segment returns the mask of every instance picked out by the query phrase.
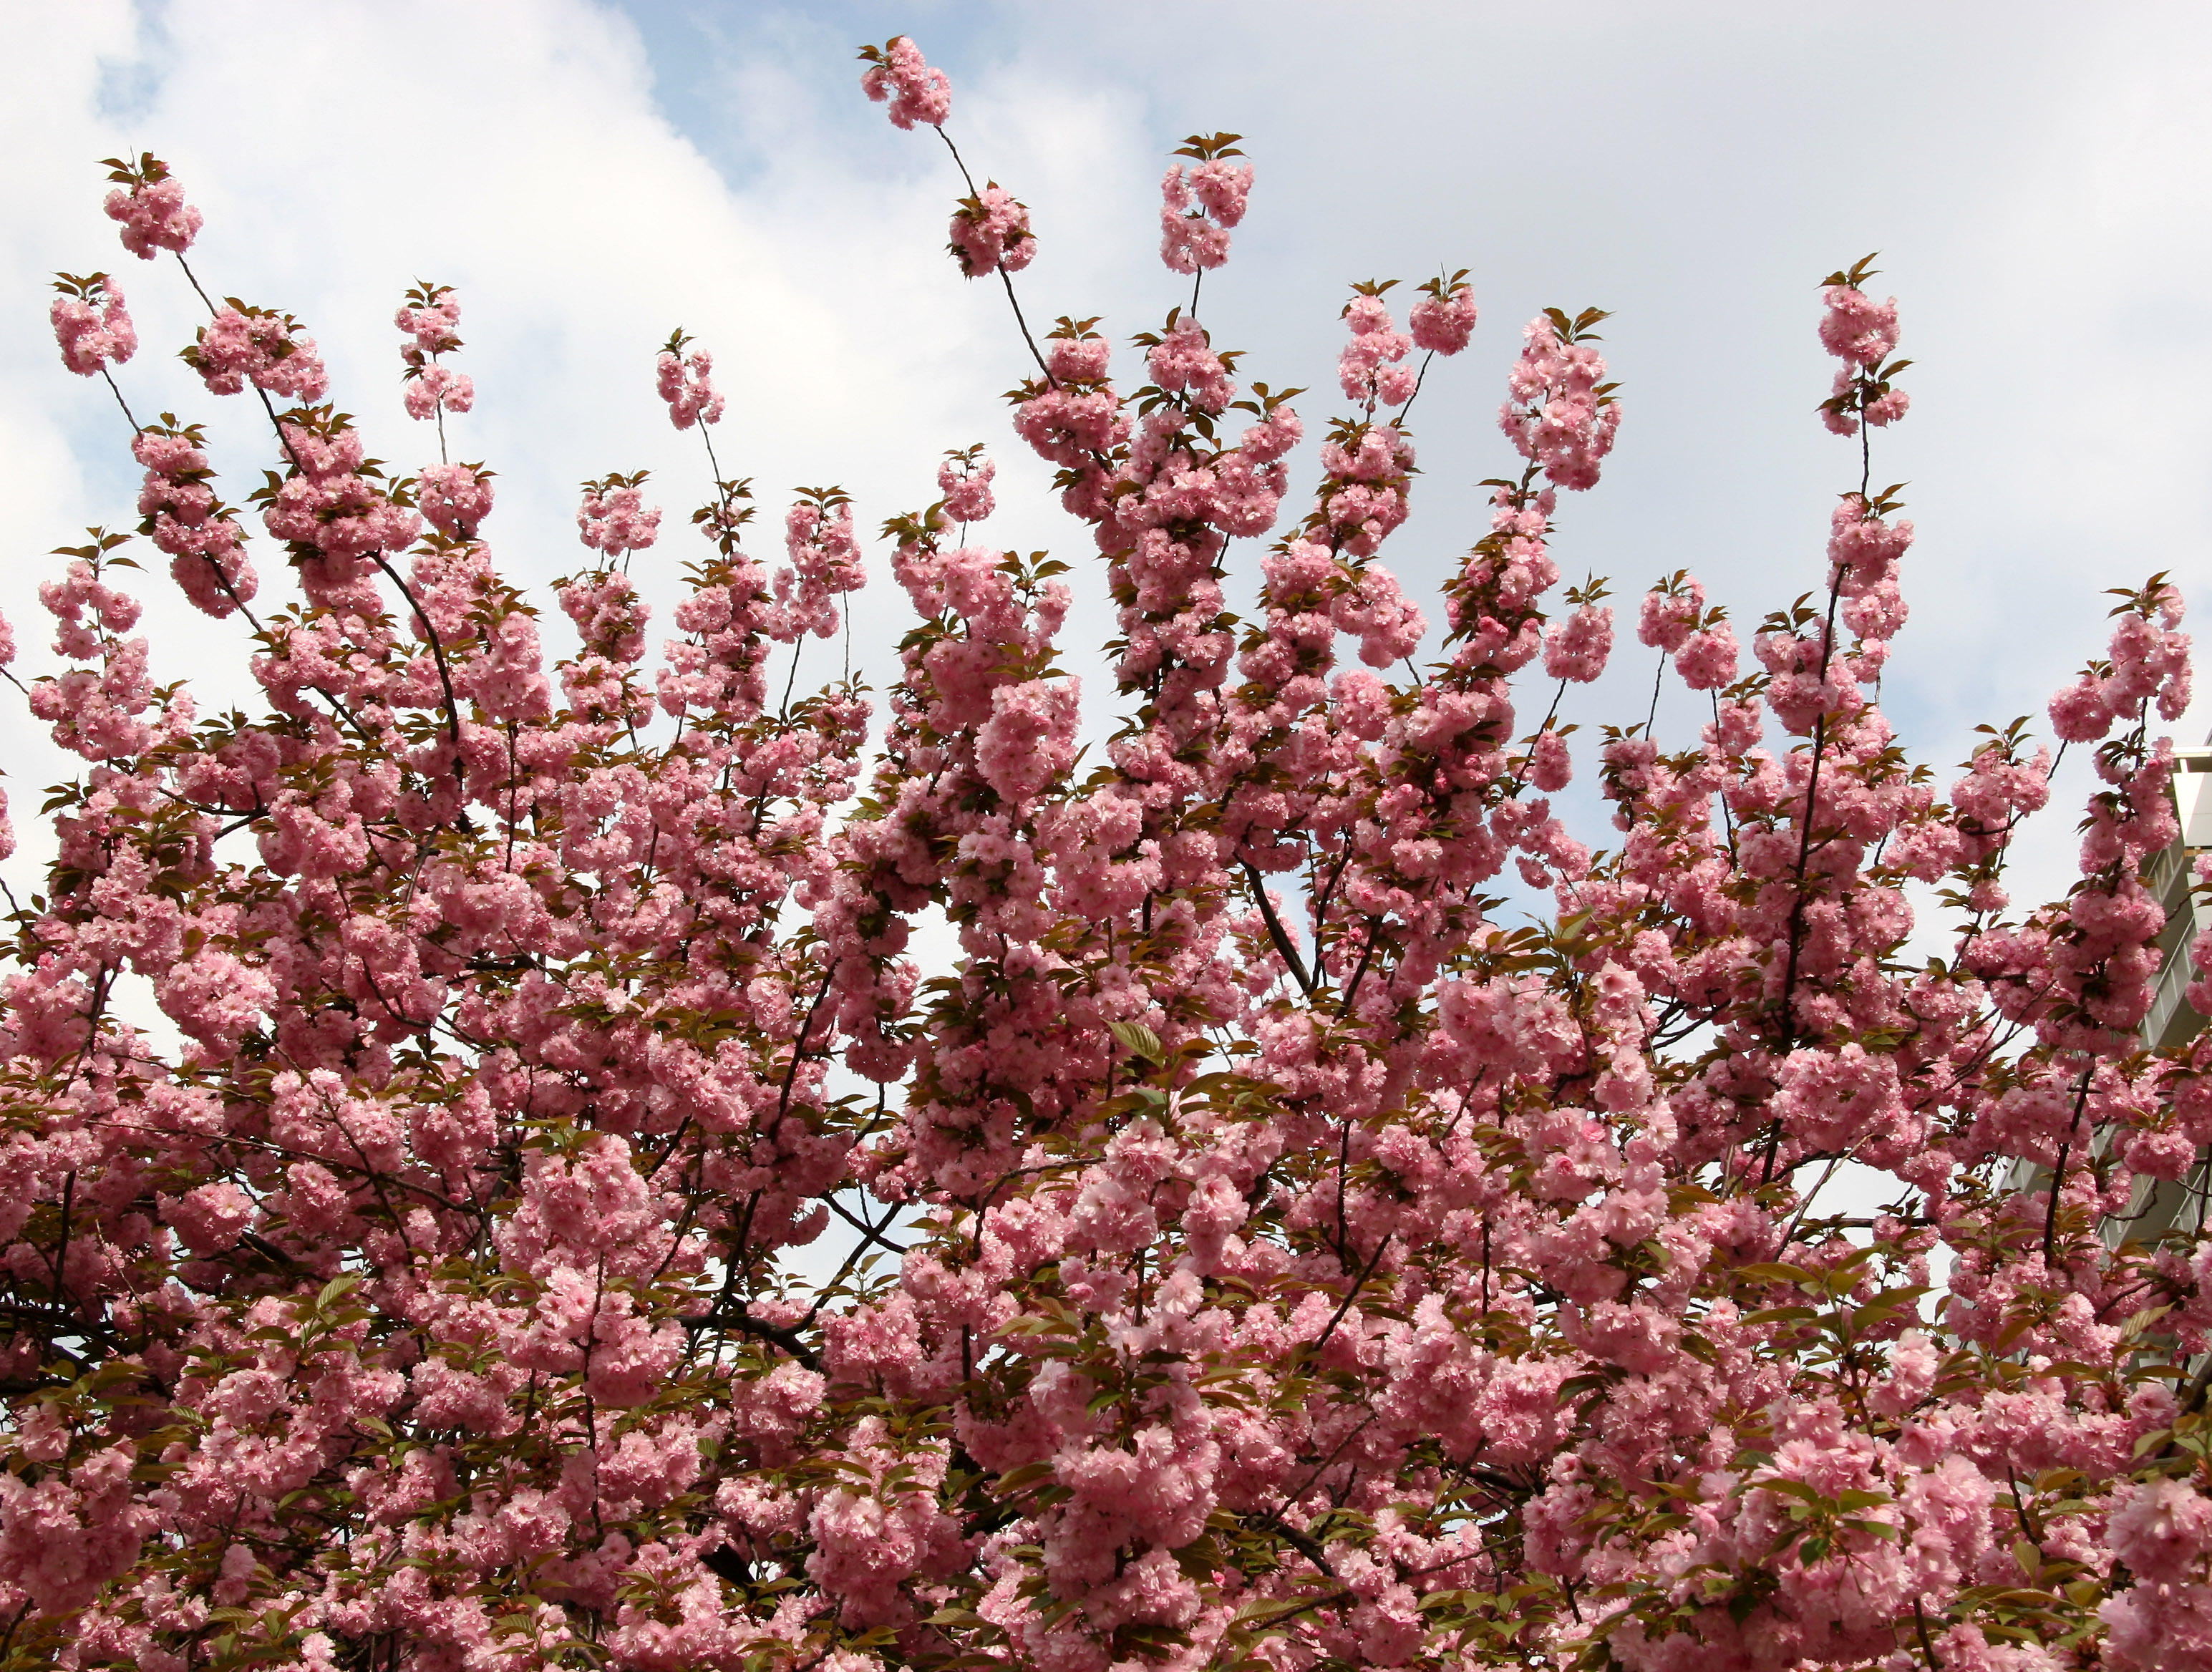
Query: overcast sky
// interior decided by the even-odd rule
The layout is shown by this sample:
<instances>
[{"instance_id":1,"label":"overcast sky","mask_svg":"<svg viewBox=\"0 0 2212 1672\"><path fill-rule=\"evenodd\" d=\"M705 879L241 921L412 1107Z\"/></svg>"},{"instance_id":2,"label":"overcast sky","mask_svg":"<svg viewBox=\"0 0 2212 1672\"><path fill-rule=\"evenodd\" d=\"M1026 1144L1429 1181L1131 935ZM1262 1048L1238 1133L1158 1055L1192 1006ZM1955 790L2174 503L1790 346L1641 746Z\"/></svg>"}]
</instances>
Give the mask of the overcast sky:
<instances>
[{"instance_id":1,"label":"overcast sky","mask_svg":"<svg viewBox=\"0 0 2212 1672\"><path fill-rule=\"evenodd\" d=\"M1192 131L1243 132L1259 182L1230 266L1206 284L1204 319L1250 378L1304 386L1310 428L1332 415L1339 311L1352 281L1469 268L1484 315L1471 350L1431 376L1414 421L1423 465L1413 520L1384 555L1424 598L1481 530L1477 482L1512 463L1493 418L1522 322L1544 305L1599 306L1627 416L1602 484L1563 506L1554 549L1570 575L1610 575L1626 605L1657 575L1692 567L1744 628L1821 581L1832 496L1856 483L1855 451L1817 423L1831 369L1814 337L1820 277L1871 250L1902 305L1911 417L1876 441L1876 479L1903 482L1919 535L1885 700L1917 755L1948 770L1980 721L2033 712L2102 642L2103 589L2168 568L2195 599L2208 581L2207 184L2212 167L2212 12L2200 5L970 5L183 3L7 1L11 94L0 114L0 428L13 502L0 605L17 624L26 676L52 665L33 594L46 551L91 522L131 523L127 435L103 391L63 371L44 319L52 270L115 271L147 344L123 378L136 406L209 420L235 499L270 459L256 411L208 395L171 357L197 319L174 266L130 259L100 215L99 156L149 148L169 160L208 218L193 259L210 288L301 315L378 453L408 469L436 455L401 410L393 307L417 276L458 285L479 410L456 424L456 453L501 472L491 538L506 564L535 584L582 566L571 519L580 478L649 466L672 532L657 555L661 623L706 475L696 440L671 431L651 386L653 350L680 323L716 351L732 411L718 441L726 467L757 479L768 552L793 485L842 483L866 526L927 502L941 452L981 440L1002 459L1002 544L1058 549L1103 597L1083 532L1051 508L998 398L1025 364L997 292L963 283L942 248L956 176L933 139L894 131L858 91L855 46L908 32L954 79L953 132L973 164L1030 203L1042 252L1020 283L1033 319L1100 314L1116 337L1154 325L1186 290L1157 260L1157 183L1167 152ZM204 678L204 705L245 696L237 633L189 612L156 569L149 583L157 676ZM1640 719L1649 654L1629 642L1604 687L1570 696L1570 719ZM879 561L857 621L860 661L884 684L903 603ZM16 813L60 767L19 714L0 720ZM2033 849L2036 874L2064 887L2074 817L2059 811ZM1097 609L1073 619L1079 670L1109 629ZM1662 742L1692 740L1687 702L1661 717Z\"/></svg>"}]
</instances>

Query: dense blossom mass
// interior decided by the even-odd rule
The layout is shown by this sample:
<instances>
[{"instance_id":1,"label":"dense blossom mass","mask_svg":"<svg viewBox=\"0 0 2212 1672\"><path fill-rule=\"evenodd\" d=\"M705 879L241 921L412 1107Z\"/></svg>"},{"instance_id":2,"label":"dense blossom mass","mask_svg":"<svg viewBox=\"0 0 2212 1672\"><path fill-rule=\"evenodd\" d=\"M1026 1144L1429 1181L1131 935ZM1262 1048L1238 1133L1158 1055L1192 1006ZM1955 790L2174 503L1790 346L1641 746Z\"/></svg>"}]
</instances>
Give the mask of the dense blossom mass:
<instances>
[{"instance_id":1,"label":"dense blossom mass","mask_svg":"<svg viewBox=\"0 0 2212 1672\"><path fill-rule=\"evenodd\" d=\"M1539 315L1510 369L1489 516L1426 611L1381 562L1418 478L1409 414L1434 359L1468 350L1478 313L1465 273L1438 275L1405 313L1373 282L1345 305L1339 416L1314 425L1215 341L1194 301L1250 204L1254 173L1222 134L1189 143L1165 180L1163 261L1194 293L1129 352L1072 316L1036 337L1012 422L1098 552L1091 575L994 544L994 464L966 447L872 550L837 488L798 490L778 555L751 544L750 489L715 461L713 360L680 332L638 363L708 465L673 625L658 636L632 570L671 556L642 473L587 482L554 622L493 561L494 471L446 457L472 403L452 290L420 285L399 309L404 410L438 426L438 460L404 475L371 460L298 320L199 289L201 217L159 161L111 163L125 246L173 258L210 316L184 356L273 470L232 503L197 416L131 424L142 536L252 666L260 712L201 713L141 627L131 536L94 530L42 587L53 660L22 676L31 710L82 766L45 805L55 856L13 912L0 1022L0 1665L790 1672L1533 1668L2028 1672L2210 1664L2212 1242L2124 1228L2212 1142L2212 1048L2140 1049L2166 918L2149 878L2177 835L2167 741L2191 678L2179 593L2160 577L2122 594L2101 658L2051 706L2058 743L2094 753L2078 886L2051 904L2014 905L2005 862L2055 763L2025 723L1991 732L1948 781L1910 762L1875 701L1904 604L1913 527L1873 473L1872 430L1903 416L1897 303L1872 299L1865 263L1826 282L1819 337L1841 365L1820 418L1855 441L1807 597L1743 635L1688 573L1662 578L1634 608L1634 641L1711 713L1693 739L1631 719L1577 754L1559 700L1622 648L1602 582L1559 591L1561 496L1596 488L1623 414L1590 309ZM838 635L850 592L886 575L913 605L879 725L859 678L800 688L804 641ZM65 275L52 314L65 366L112 380L136 343L119 290ZM1026 209L962 169L957 266L1006 286L1037 247ZM1071 609L1102 586L1114 611L1115 724L1091 742L1059 647ZM863 54L894 124L945 130L951 83L905 39ZM1819 1194L1844 1160L1891 1174L1894 1202L1854 1218ZM1578 769L1595 775L1613 828L1577 836L1553 805ZM949 923L957 954L922 962L916 929ZM1494 889L1556 902L1525 926Z\"/></svg>"}]
</instances>

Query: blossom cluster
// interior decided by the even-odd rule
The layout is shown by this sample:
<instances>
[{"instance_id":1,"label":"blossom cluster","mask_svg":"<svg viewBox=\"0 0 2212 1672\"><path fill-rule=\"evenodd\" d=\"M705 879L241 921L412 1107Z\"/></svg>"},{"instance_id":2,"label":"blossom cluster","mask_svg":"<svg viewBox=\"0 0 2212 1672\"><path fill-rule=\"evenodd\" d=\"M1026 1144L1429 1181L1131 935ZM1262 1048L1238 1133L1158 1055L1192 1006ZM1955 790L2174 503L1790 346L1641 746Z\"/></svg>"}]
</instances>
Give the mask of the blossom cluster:
<instances>
[{"instance_id":1,"label":"blossom cluster","mask_svg":"<svg viewBox=\"0 0 2212 1672\"><path fill-rule=\"evenodd\" d=\"M106 365L126 363L136 351L138 338L121 291L104 272L80 278L66 274L58 276L50 317L66 367L84 376L98 375Z\"/></svg>"},{"instance_id":2,"label":"blossom cluster","mask_svg":"<svg viewBox=\"0 0 2212 1672\"><path fill-rule=\"evenodd\" d=\"M471 376L440 364L442 356L464 346L459 335L459 302L449 286L422 285L410 291L406 304L395 313L395 325L410 339L401 345L401 357L404 367L404 402L410 416L420 421L442 417L445 412L465 414L472 409L475 388Z\"/></svg>"},{"instance_id":3,"label":"blossom cluster","mask_svg":"<svg viewBox=\"0 0 2212 1672\"><path fill-rule=\"evenodd\" d=\"M1899 305L1894 297L1878 303L1859 289L1872 274L1870 256L1848 271L1830 274L1822 289L1826 310L1818 331L1823 348L1843 363L1836 373L1831 397L1820 408L1824 424L1833 433L1847 436L1860 435L1862 425L1882 428L1902 417L1911 406L1908 392L1894 386L1893 379L1910 362L1889 360L1899 342Z\"/></svg>"},{"instance_id":4,"label":"blossom cluster","mask_svg":"<svg viewBox=\"0 0 2212 1672\"><path fill-rule=\"evenodd\" d=\"M1664 581L1647 593L1640 606L1638 630L1639 641L1672 657L1676 669L1688 690L1718 690L1735 683L1741 650L1723 609L1707 607L1705 587L1686 571Z\"/></svg>"},{"instance_id":5,"label":"blossom cluster","mask_svg":"<svg viewBox=\"0 0 2212 1672\"><path fill-rule=\"evenodd\" d=\"M186 203L183 186L161 161L149 152L135 162L124 159L105 159L109 179L117 183L104 199L104 214L120 224L120 239L126 250L141 259L152 260L162 250L180 254L190 247L203 223L202 211Z\"/></svg>"},{"instance_id":6,"label":"blossom cluster","mask_svg":"<svg viewBox=\"0 0 2212 1672\"><path fill-rule=\"evenodd\" d=\"M712 380L713 358L706 349L686 350L689 340L680 330L674 334L657 361L657 389L677 429L687 429L696 424L712 425L719 423L725 409L724 398L714 389Z\"/></svg>"},{"instance_id":7,"label":"blossom cluster","mask_svg":"<svg viewBox=\"0 0 2212 1672\"><path fill-rule=\"evenodd\" d=\"M210 324L198 331L195 344L184 351L184 356L213 394L237 394L248 386L301 404L320 400L328 392L328 377L313 340L301 334L299 324L289 315L234 302L216 311Z\"/></svg>"},{"instance_id":8,"label":"blossom cluster","mask_svg":"<svg viewBox=\"0 0 2212 1672\"><path fill-rule=\"evenodd\" d=\"M657 539L662 511L643 504L642 485L644 471L629 477L611 476L603 481L584 483L576 520L581 543L611 558L649 548Z\"/></svg>"},{"instance_id":9,"label":"blossom cluster","mask_svg":"<svg viewBox=\"0 0 2212 1672\"><path fill-rule=\"evenodd\" d=\"M1411 334L1398 329L1378 289L1363 289L1344 309L1344 318L1352 337L1340 354L1339 382L1347 400L1364 401L1370 413L1377 405L1402 406L1411 399L1417 384L1414 371L1401 363L1413 344Z\"/></svg>"},{"instance_id":10,"label":"blossom cluster","mask_svg":"<svg viewBox=\"0 0 2212 1672\"><path fill-rule=\"evenodd\" d=\"M1001 271L1011 273L1024 270L1033 258L1038 246L1030 226L1028 208L993 182L958 203L951 222L949 247L964 274L971 278Z\"/></svg>"},{"instance_id":11,"label":"blossom cluster","mask_svg":"<svg viewBox=\"0 0 2212 1672\"><path fill-rule=\"evenodd\" d=\"M1594 308L1571 320L1559 309L1537 316L1524 329L1525 347L1509 379L1509 398L1500 410L1499 424L1522 458L1541 467L1547 479L1557 486L1578 490L1594 485L1617 433L1621 411L1606 382L1606 360L1594 347L1589 327L1606 316Z\"/></svg>"},{"instance_id":12,"label":"blossom cluster","mask_svg":"<svg viewBox=\"0 0 2212 1672\"><path fill-rule=\"evenodd\" d=\"M208 484L214 479L202 431L195 425L180 429L165 423L142 430L133 441L133 456L147 472L137 506L143 517L139 530L172 558L172 575L181 590L203 611L220 620L255 597L259 584L245 550L246 532L230 508L223 506Z\"/></svg>"},{"instance_id":13,"label":"blossom cluster","mask_svg":"<svg viewBox=\"0 0 2212 1672\"><path fill-rule=\"evenodd\" d=\"M1193 275L1223 265L1228 258L1231 233L1245 215L1255 176L1252 164L1229 161L1243 155L1234 145L1238 135L1221 134L1210 137L1193 136L1176 155L1196 159L1193 164L1171 163L1162 180L1162 260L1171 271Z\"/></svg>"},{"instance_id":14,"label":"blossom cluster","mask_svg":"<svg viewBox=\"0 0 2212 1672\"><path fill-rule=\"evenodd\" d=\"M884 48L864 47L860 56L872 66L862 76L862 88L869 100L889 103L889 119L898 129L909 130L918 125L939 127L951 113L951 83L946 73L928 64L918 46L907 36L894 36Z\"/></svg>"}]
</instances>

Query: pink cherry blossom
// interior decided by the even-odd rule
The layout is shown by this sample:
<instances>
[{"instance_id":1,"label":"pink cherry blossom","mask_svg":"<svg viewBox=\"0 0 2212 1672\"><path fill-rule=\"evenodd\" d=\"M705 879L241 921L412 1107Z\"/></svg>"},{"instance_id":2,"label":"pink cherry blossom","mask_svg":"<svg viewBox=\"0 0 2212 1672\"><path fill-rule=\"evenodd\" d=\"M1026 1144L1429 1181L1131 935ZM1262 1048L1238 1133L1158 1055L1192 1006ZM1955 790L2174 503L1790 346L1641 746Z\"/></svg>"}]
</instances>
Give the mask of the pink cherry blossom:
<instances>
[{"instance_id":1,"label":"pink cherry blossom","mask_svg":"<svg viewBox=\"0 0 2212 1672\"><path fill-rule=\"evenodd\" d=\"M423 284L409 290L407 304L396 312L395 325L410 339L400 347L405 371L403 399L410 416L419 421L438 420L443 439L443 414L471 411L475 397L472 378L440 363L441 357L464 346L458 334L460 313L459 300L449 287Z\"/></svg>"},{"instance_id":2,"label":"pink cherry blossom","mask_svg":"<svg viewBox=\"0 0 2212 1672\"><path fill-rule=\"evenodd\" d=\"M121 291L104 273L85 281L64 280L55 287L61 291L51 306L50 315L65 366L82 375L95 375L107 364L123 364L135 353L138 341Z\"/></svg>"},{"instance_id":3,"label":"pink cherry blossom","mask_svg":"<svg viewBox=\"0 0 2212 1672\"><path fill-rule=\"evenodd\" d=\"M185 204L182 185L160 160L148 154L137 165L110 159L110 179L120 183L106 195L103 207L107 217L119 223L124 247L142 259L151 260L161 249L180 253L190 247L204 222L200 210Z\"/></svg>"},{"instance_id":4,"label":"pink cherry blossom","mask_svg":"<svg viewBox=\"0 0 2212 1672\"><path fill-rule=\"evenodd\" d=\"M1401 405L1412 396L1413 383L1409 371L1395 363L1402 360L1414 340L1397 328L1379 295L1360 294L1345 308L1345 319L1353 336L1339 356L1339 382L1346 398L1368 405Z\"/></svg>"},{"instance_id":5,"label":"pink cherry blossom","mask_svg":"<svg viewBox=\"0 0 2212 1672\"><path fill-rule=\"evenodd\" d=\"M1610 609L1601 605L1585 605L1571 613L1547 632L1544 661L1546 672L1554 678L1586 682L1597 678L1609 657L1613 641L1613 616Z\"/></svg>"},{"instance_id":6,"label":"pink cherry blossom","mask_svg":"<svg viewBox=\"0 0 2212 1672\"><path fill-rule=\"evenodd\" d=\"M657 540L661 510L644 506L641 490L635 480L610 478L607 482L585 484L576 519L582 544L611 557L650 547Z\"/></svg>"},{"instance_id":7,"label":"pink cherry blossom","mask_svg":"<svg viewBox=\"0 0 2212 1672\"><path fill-rule=\"evenodd\" d=\"M990 516L996 506L992 484L996 473L995 462L972 455L951 455L938 469L937 480L947 518L961 523L981 522Z\"/></svg>"},{"instance_id":8,"label":"pink cherry blossom","mask_svg":"<svg viewBox=\"0 0 2212 1672\"><path fill-rule=\"evenodd\" d=\"M197 344L184 355L212 393L237 394L250 383L257 388L302 403L318 401L328 392L328 378L313 338L299 334L299 325L289 316L266 310L225 307L199 331Z\"/></svg>"},{"instance_id":9,"label":"pink cherry blossom","mask_svg":"<svg viewBox=\"0 0 2212 1672\"><path fill-rule=\"evenodd\" d=\"M1162 261L1172 271L1191 275L1220 267L1227 260L1231 232L1243 218L1254 179L1253 165L1229 161L1226 155L1209 155L1192 166L1171 163L1162 180ZM1194 141L1180 155L1197 155L1203 143Z\"/></svg>"},{"instance_id":10,"label":"pink cherry blossom","mask_svg":"<svg viewBox=\"0 0 2212 1672\"><path fill-rule=\"evenodd\" d=\"M1846 437L1859 435L1862 424L1881 429L1901 419L1910 408L1910 395L1891 381L1907 362L1900 361L1884 366L1899 342L1899 306L1895 297L1877 304L1857 287L1870 274L1870 256L1847 272L1832 275L1822 291L1826 309L1818 331L1824 349L1844 363L1835 374L1832 392L1820 408L1823 423L1832 432Z\"/></svg>"},{"instance_id":11,"label":"pink cherry blossom","mask_svg":"<svg viewBox=\"0 0 2212 1672\"><path fill-rule=\"evenodd\" d=\"M1833 284L1824 291L1823 298L1826 309L1820 327L1820 341L1828 352L1854 367L1869 368L1878 364L1893 352L1899 338L1897 299L1877 304L1850 284Z\"/></svg>"},{"instance_id":12,"label":"pink cherry blossom","mask_svg":"<svg viewBox=\"0 0 2212 1672\"><path fill-rule=\"evenodd\" d=\"M1740 663L1740 648L1732 629L1723 623L1690 635L1674 653L1674 665L1688 689L1716 691L1735 683Z\"/></svg>"},{"instance_id":13,"label":"pink cherry blossom","mask_svg":"<svg viewBox=\"0 0 2212 1672\"><path fill-rule=\"evenodd\" d=\"M161 550L172 555L172 575L198 608L219 619L254 599L259 582L244 551L246 534L231 508L222 505L208 484L213 475L198 429L158 426L141 431L133 442L133 455L147 471L137 506L143 518L140 526Z\"/></svg>"},{"instance_id":14,"label":"pink cherry blossom","mask_svg":"<svg viewBox=\"0 0 2212 1672\"><path fill-rule=\"evenodd\" d=\"M1409 310L1408 323L1415 348L1449 356L1466 349L1479 317L1473 289L1463 282L1433 281L1426 294Z\"/></svg>"},{"instance_id":15,"label":"pink cherry blossom","mask_svg":"<svg viewBox=\"0 0 2212 1672\"><path fill-rule=\"evenodd\" d=\"M491 508L493 495L488 472L462 465L425 465L418 478L416 504L425 519L447 535L471 538Z\"/></svg>"},{"instance_id":16,"label":"pink cherry blossom","mask_svg":"<svg viewBox=\"0 0 2212 1672\"><path fill-rule=\"evenodd\" d=\"M663 351L657 361L659 394L668 405L672 422L678 429L689 429L695 423L710 425L720 422L726 404L711 382L713 356L705 350L691 350L687 355L672 349Z\"/></svg>"},{"instance_id":17,"label":"pink cherry blossom","mask_svg":"<svg viewBox=\"0 0 2212 1672\"><path fill-rule=\"evenodd\" d=\"M950 82L944 71L928 65L915 43L903 35L893 37L884 49L866 49L862 56L872 66L863 75L861 85L870 100L889 103L889 119L900 130L910 130L918 124L938 127L948 118L951 102Z\"/></svg>"},{"instance_id":18,"label":"pink cherry blossom","mask_svg":"<svg viewBox=\"0 0 2212 1672\"><path fill-rule=\"evenodd\" d=\"M1552 483L1580 491L1594 486L1619 429L1620 407L1606 390L1606 361L1582 337L1568 342L1553 316L1538 316L1524 330L1527 345L1509 377L1510 398L1500 411L1500 426L1524 459L1540 466Z\"/></svg>"},{"instance_id":19,"label":"pink cherry blossom","mask_svg":"<svg viewBox=\"0 0 2212 1672\"><path fill-rule=\"evenodd\" d=\"M951 223L951 248L965 275L971 278L1001 271L1012 273L1026 267L1036 254L1036 242L1030 228L1028 208L991 181L973 197L961 200Z\"/></svg>"}]
</instances>

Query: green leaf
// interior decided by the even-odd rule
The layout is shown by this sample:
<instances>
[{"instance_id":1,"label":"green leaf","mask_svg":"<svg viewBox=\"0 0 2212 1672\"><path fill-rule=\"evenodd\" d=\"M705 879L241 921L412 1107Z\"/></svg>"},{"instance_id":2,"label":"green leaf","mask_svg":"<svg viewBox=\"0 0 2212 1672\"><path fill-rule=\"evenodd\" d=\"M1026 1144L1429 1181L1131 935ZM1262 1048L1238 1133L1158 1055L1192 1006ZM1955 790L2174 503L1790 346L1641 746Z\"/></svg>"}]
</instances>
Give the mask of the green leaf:
<instances>
[{"instance_id":1,"label":"green leaf","mask_svg":"<svg viewBox=\"0 0 2212 1672\"><path fill-rule=\"evenodd\" d=\"M1164 1055L1162 1044L1156 1034L1145 1024L1116 1020L1108 1023L1109 1031L1131 1054L1154 1063L1159 1062Z\"/></svg>"}]
</instances>

